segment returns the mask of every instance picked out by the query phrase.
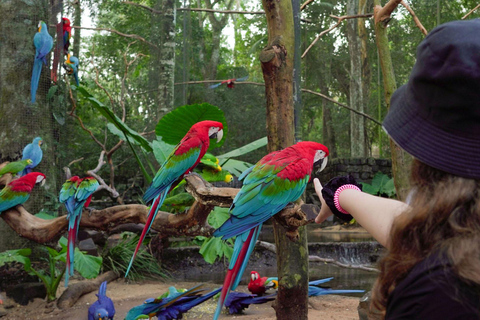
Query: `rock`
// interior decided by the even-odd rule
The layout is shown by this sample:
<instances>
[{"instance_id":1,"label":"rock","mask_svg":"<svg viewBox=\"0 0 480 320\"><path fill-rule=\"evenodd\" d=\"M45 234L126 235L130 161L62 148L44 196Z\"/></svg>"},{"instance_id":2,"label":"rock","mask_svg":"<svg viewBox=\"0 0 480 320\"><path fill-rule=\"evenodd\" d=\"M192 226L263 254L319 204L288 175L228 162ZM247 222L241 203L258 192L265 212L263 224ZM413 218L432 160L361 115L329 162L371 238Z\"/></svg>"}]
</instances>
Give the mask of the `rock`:
<instances>
[{"instance_id":1,"label":"rock","mask_svg":"<svg viewBox=\"0 0 480 320\"><path fill-rule=\"evenodd\" d=\"M47 294L45 286L41 283L22 283L9 288L6 291L6 295L21 305L26 305L35 298L40 298L44 299Z\"/></svg>"},{"instance_id":2,"label":"rock","mask_svg":"<svg viewBox=\"0 0 480 320\"><path fill-rule=\"evenodd\" d=\"M91 255L96 256L98 256L98 250L96 245L92 239L93 238L89 238L79 242L78 247L80 251L84 251Z\"/></svg>"}]
</instances>

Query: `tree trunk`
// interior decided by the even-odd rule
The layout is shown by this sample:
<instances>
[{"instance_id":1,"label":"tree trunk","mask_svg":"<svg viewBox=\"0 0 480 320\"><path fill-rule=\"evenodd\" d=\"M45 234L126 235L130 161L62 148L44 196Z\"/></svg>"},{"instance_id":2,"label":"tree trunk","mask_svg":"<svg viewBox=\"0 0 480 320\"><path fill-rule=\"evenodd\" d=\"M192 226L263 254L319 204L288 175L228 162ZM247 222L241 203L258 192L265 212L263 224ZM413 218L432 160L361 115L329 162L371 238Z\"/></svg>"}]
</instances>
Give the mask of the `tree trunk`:
<instances>
[{"instance_id":1,"label":"tree trunk","mask_svg":"<svg viewBox=\"0 0 480 320\"><path fill-rule=\"evenodd\" d=\"M293 79L294 31L292 5L290 0L262 0L263 6L266 13L268 32L268 45L260 54L266 90L268 150L270 152L282 149L294 144L294 126ZM299 228L299 234L298 241L294 242L286 238L285 229L273 218L274 233L277 250L277 275L279 279L279 286L277 299L274 305L277 319L308 319L307 293L308 289L308 251L304 227Z\"/></svg>"},{"instance_id":2,"label":"tree trunk","mask_svg":"<svg viewBox=\"0 0 480 320\"><path fill-rule=\"evenodd\" d=\"M50 190L55 190L55 167L51 165L53 161L53 153L45 152L45 146L53 145L51 112L49 104L45 102L50 83L50 73L48 68L43 66L34 105L30 101L30 84L35 53L33 38L38 29L38 24L40 19L48 23L49 19L49 8L44 1L36 1L22 2L20 6L18 1L0 1L0 8L0 44L0 54L1 58L0 71L0 159L8 161L21 159L24 146L29 143L37 136L41 136L45 142L43 160L35 170L47 174L47 185ZM5 223L0 222L0 251L31 245L14 233ZM45 197L45 189L32 195L27 205L35 211L39 212ZM55 32L52 27L49 31L52 36Z\"/></svg>"},{"instance_id":3,"label":"tree trunk","mask_svg":"<svg viewBox=\"0 0 480 320\"><path fill-rule=\"evenodd\" d=\"M164 114L172 110L174 102L174 86L175 64L175 19L176 13L174 0L157 0L154 6L155 10L162 12L161 14L152 13L151 34L151 40L157 47L151 47L152 58L151 61L151 71L150 75L151 83L156 91L154 110L151 110L155 125L161 116L160 111Z\"/></svg>"},{"instance_id":4,"label":"tree trunk","mask_svg":"<svg viewBox=\"0 0 480 320\"><path fill-rule=\"evenodd\" d=\"M394 91L397 89L389 47L388 40L386 20L382 21L380 18L381 9L380 0L374 0L375 33L377 46L379 55L379 59L382 71L383 78L384 92L387 109L389 109L391 97ZM394 178L394 183L396 188L397 196L400 200L406 199L410 187L409 180L409 174L411 165L412 157L398 146L395 143L391 138L390 140L392 163L392 170Z\"/></svg>"},{"instance_id":5,"label":"tree trunk","mask_svg":"<svg viewBox=\"0 0 480 320\"><path fill-rule=\"evenodd\" d=\"M362 68L361 45L357 29L357 21L354 19L347 19L347 35L350 57L351 66L350 71L350 84L349 88L350 92L350 106L355 109L361 112L364 112L364 102L362 88ZM351 135L350 139L351 153L351 157L355 157L357 158L366 156L365 139L365 118L353 112L350 112L350 131ZM357 14L357 5L358 0L348 0L347 5L347 15L353 15Z\"/></svg>"},{"instance_id":6,"label":"tree trunk","mask_svg":"<svg viewBox=\"0 0 480 320\"><path fill-rule=\"evenodd\" d=\"M363 102L362 111L367 112L368 110L368 106L370 90L371 78L370 66L368 62L368 38L367 31L365 25L365 19L359 18L357 22L358 32L358 36L360 40L361 72L361 88L362 92ZM368 138L365 122L364 123L365 151L365 157L371 156L371 143L369 143ZM358 15L367 14L367 0L359 0L358 11Z\"/></svg>"}]
</instances>

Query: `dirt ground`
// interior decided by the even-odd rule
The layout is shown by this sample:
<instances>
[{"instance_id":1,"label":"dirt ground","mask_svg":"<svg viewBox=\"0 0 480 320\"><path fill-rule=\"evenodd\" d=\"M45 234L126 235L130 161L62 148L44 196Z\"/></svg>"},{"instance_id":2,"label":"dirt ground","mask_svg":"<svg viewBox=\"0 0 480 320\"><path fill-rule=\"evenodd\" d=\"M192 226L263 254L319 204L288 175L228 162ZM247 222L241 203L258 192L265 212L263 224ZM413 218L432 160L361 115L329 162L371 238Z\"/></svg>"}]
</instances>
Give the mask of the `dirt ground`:
<instances>
[{"instance_id":1,"label":"dirt ground","mask_svg":"<svg viewBox=\"0 0 480 320\"><path fill-rule=\"evenodd\" d=\"M123 319L130 308L140 304L147 298L156 297L167 291L169 286L174 286L178 288L190 288L198 284L191 282L165 282L147 281L135 283L126 283L122 278L107 284L107 295L111 297L115 305L116 311L115 319ZM18 320L43 319L58 319L83 320L87 319L88 307L96 300L95 291L81 297L72 308L65 310L60 310L53 304L47 304L43 299L36 299L26 306L17 305L7 298L4 305L7 315L0 318L1 320L12 319ZM309 319L336 320L351 320L358 319L357 307L362 294L354 296L328 295L309 298ZM230 315L223 313L219 319L260 320L271 320L276 319L274 310L271 306L272 302L265 303L267 304L250 306L243 315ZM216 306L216 301L210 300L185 313L182 319L211 319ZM215 289L219 285L211 284L206 284L206 290ZM236 290L246 292L246 286L239 286ZM57 297L64 289L61 283ZM1 305L0 311L4 311Z\"/></svg>"}]
</instances>

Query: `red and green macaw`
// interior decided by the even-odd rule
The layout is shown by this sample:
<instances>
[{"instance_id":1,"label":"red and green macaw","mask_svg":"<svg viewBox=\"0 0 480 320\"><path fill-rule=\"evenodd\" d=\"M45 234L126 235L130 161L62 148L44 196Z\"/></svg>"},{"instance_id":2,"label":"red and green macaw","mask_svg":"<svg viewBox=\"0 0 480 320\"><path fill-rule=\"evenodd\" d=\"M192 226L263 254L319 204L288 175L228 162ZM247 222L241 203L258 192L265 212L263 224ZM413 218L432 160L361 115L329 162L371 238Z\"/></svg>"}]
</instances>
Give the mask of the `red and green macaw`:
<instances>
[{"instance_id":1,"label":"red and green macaw","mask_svg":"<svg viewBox=\"0 0 480 320\"><path fill-rule=\"evenodd\" d=\"M31 172L33 168L37 166L41 161L43 157L43 152L41 148L43 141L41 137L37 137L33 139L32 143L26 145L23 150L22 155L22 160L31 159L32 163L27 165L24 170L20 173L21 176L26 175L26 174Z\"/></svg>"},{"instance_id":2,"label":"red and green macaw","mask_svg":"<svg viewBox=\"0 0 480 320\"><path fill-rule=\"evenodd\" d=\"M69 54L67 54L67 59L64 63L64 67L66 70L68 75L73 75L76 82L76 85L79 86L78 70L79 62L78 58Z\"/></svg>"},{"instance_id":3,"label":"red and green macaw","mask_svg":"<svg viewBox=\"0 0 480 320\"><path fill-rule=\"evenodd\" d=\"M278 287L278 278L276 277L260 277L259 273L256 271L251 271L251 279L248 285L248 290L253 294L259 295L263 295L267 290L272 289L277 289Z\"/></svg>"},{"instance_id":4,"label":"red and green macaw","mask_svg":"<svg viewBox=\"0 0 480 320\"><path fill-rule=\"evenodd\" d=\"M53 40L52 36L48 32L48 28L44 21L40 21L38 27L38 31L34 37L34 44L36 51L32 74L31 83L31 102L34 103L35 102L36 94L42 68L42 63L47 64L46 56L51 50L53 46Z\"/></svg>"},{"instance_id":5,"label":"red and green macaw","mask_svg":"<svg viewBox=\"0 0 480 320\"><path fill-rule=\"evenodd\" d=\"M151 184L145 193L143 199L146 204L153 202L149 211L146 223L136 247L126 272L125 277L127 276L139 249L155 218L159 209L162 205L168 192L172 189L183 179L184 175L188 174L194 169L208 149L210 143L210 139L216 138L219 143L223 136L223 124L220 122L207 120L201 121L193 125L180 142L172 151L160 168L156 174Z\"/></svg>"},{"instance_id":6,"label":"red and green macaw","mask_svg":"<svg viewBox=\"0 0 480 320\"><path fill-rule=\"evenodd\" d=\"M221 237L225 240L236 236L233 252L216 311L214 315L214 319L218 318L229 291L235 289L240 281L256 242L264 222L287 206L291 202L296 201L303 193L311 177L314 166L319 164L322 171L326 165L329 152L326 146L316 142L304 141L279 151L269 153L252 167L244 171L239 179L243 179L243 185L234 199L230 209L230 218L214 232L214 236Z\"/></svg>"},{"instance_id":7,"label":"red and green macaw","mask_svg":"<svg viewBox=\"0 0 480 320\"><path fill-rule=\"evenodd\" d=\"M69 49L71 34L71 30L70 19L63 17L61 22L58 23L56 27L57 37L57 42L56 47L54 53L54 58L52 68L51 77L52 81L57 82L57 71L61 53L63 51L64 55L67 55Z\"/></svg>"},{"instance_id":8,"label":"red and green macaw","mask_svg":"<svg viewBox=\"0 0 480 320\"><path fill-rule=\"evenodd\" d=\"M226 84L228 88L233 89L235 85L235 82L239 82L244 81L248 79L248 76L244 76L246 77L239 78L235 78L224 80L222 82L212 85L209 86L210 89L213 89L218 87L223 84Z\"/></svg>"},{"instance_id":9,"label":"red and green macaw","mask_svg":"<svg viewBox=\"0 0 480 320\"><path fill-rule=\"evenodd\" d=\"M67 180L61 187L59 199L61 203L64 203L67 210L67 218L69 222L68 227L68 237L66 263L65 284L67 288L69 276L72 276L74 272L74 250L83 208L89 205L93 194L97 189L99 185L98 181L92 177L87 177L82 179L77 176L74 176Z\"/></svg>"},{"instance_id":10,"label":"red and green macaw","mask_svg":"<svg viewBox=\"0 0 480 320\"><path fill-rule=\"evenodd\" d=\"M36 172L32 172L28 174L17 179L13 180L4 187L0 192L0 213L14 207L27 201L32 191L35 184L40 183L43 185L45 182L45 175L42 173Z\"/></svg>"},{"instance_id":11,"label":"red and green macaw","mask_svg":"<svg viewBox=\"0 0 480 320\"><path fill-rule=\"evenodd\" d=\"M0 170L0 177L7 173L14 175L24 170L27 165L30 165L34 162L30 159L25 159L27 160L22 160L9 163L2 168Z\"/></svg>"}]
</instances>

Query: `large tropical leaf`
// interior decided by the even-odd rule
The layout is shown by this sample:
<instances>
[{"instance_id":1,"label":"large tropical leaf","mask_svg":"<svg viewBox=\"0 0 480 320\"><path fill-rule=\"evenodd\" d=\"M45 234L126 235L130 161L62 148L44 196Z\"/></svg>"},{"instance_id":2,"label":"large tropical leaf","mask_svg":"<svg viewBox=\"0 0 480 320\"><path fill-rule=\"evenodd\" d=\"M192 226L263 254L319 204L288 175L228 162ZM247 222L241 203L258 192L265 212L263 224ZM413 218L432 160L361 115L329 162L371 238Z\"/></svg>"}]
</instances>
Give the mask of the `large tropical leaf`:
<instances>
[{"instance_id":1,"label":"large tropical leaf","mask_svg":"<svg viewBox=\"0 0 480 320\"><path fill-rule=\"evenodd\" d=\"M5 263L14 262L19 262L23 264L24 264L25 268L27 271L30 267L31 262L28 256L31 254L31 249L27 248L23 248L25 249L9 250L5 251L1 253L0 254L0 267L4 265Z\"/></svg>"},{"instance_id":2,"label":"large tropical leaf","mask_svg":"<svg viewBox=\"0 0 480 320\"><path fill-rule=\"evenodd\" d=\"M170 154L172 150L173 150L175 146L167 143L165 142L161 139L157 140L152 141L153 152L156 159L159 164L162 165Z\"/></svg>"},{"instance_id":3,"label":"large tropical leaf","mask_svg":"<svg viewBox=\"0 0 480 320\"><path fill-rule=\"evenodd\" d=\"M248 153L265 146L267 145L268 141L267 137L263 137L248 144L236 149L221 155L216 156L220 161L220 162L224 161L229 158L232 158L240 156Z\"/></svg>"},{"instance_id":4,"label":"large tropical leaf","mask_svg":"<svg viewBox=\"0 0 480 320\"><path fill-rule=\"evenodd\" d=\"M178 144L194 123L206 120L211 120L220 122L223 124L224 138L218 143L212 139L210 142L210 149L221 146L223 144L228 131L226 120L223 111L217 107L207 103L200 104L186 105L177 108L163 116L158 123L155 130L157 136L160 136L164 142L174 145Z\"/></svg>"}]
</instances>

